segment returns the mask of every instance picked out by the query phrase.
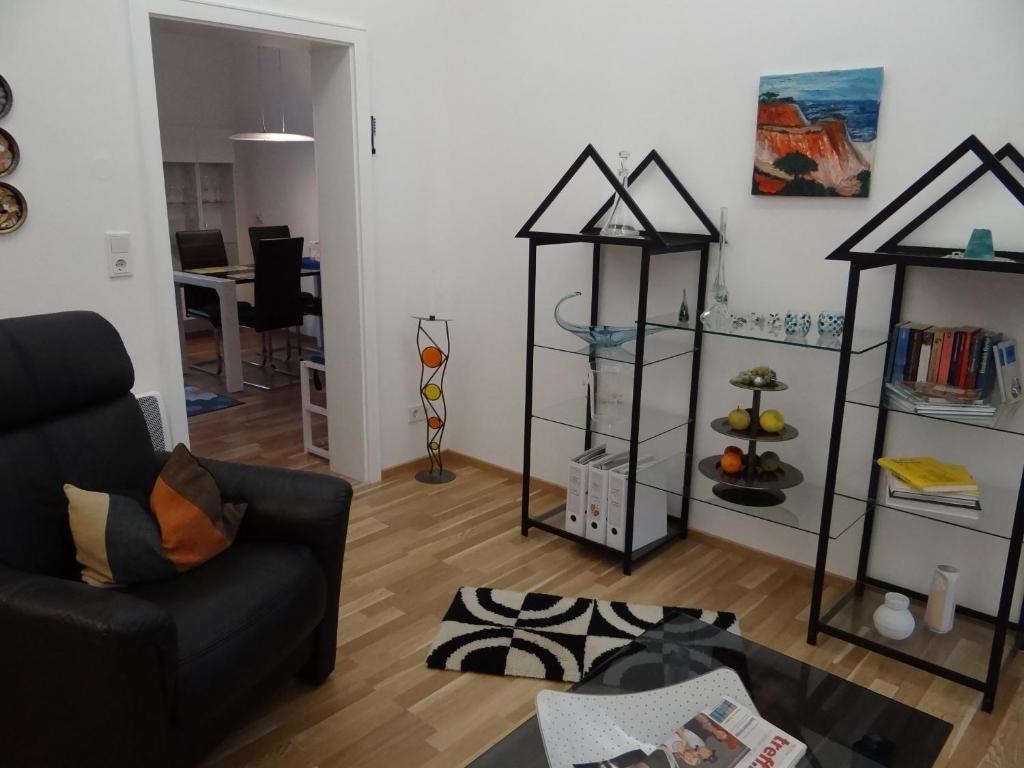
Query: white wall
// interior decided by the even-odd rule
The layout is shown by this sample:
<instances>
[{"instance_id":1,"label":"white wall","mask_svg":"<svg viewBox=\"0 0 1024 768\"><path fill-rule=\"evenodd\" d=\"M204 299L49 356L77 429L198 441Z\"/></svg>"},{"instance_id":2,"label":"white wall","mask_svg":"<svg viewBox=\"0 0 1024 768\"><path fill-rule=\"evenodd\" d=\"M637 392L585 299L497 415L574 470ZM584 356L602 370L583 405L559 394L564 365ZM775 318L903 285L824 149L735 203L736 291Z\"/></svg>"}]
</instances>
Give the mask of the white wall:
<instances>
[{"instance_id":1,"label":"white wall","mask_svg":"<svg viewBox=\"0 0 1024 768\"><path fill-rule=\"evenodd\" d=\"M1024 65L1018 34L1024 26L1024 6L1014 0L978 4L962 0L893 3L869 0L852 9L788 0L773 3L619 2L549 2L526 0L513 4L457 2L452 42L452 249L458 265L451 273L453 295L458 298L453 344L470 372L453 360L450 422L454 448L511 468L521 466L527 243L512 236L585 144L591 141L609 162L624 147L638 158L655 146L714 220L721 205L730 209L729 283L733 306L764 311L799 307L815 312L844 305L846 268L823 257L947 151L972 132L995 149L1008 139L1024 145L1024 99L1016 81ZM758 78L763 74L884 65L885 79L872 196L866 200L757 198L749 194ZM714 338L706 340L697 447L700 456L723 450L724 442L704 425L746 399L725 383L734 371L762 362L774 366L793 388L771 400L801 429L801 438L779 450L821 482L835 380L836 355ZM907 315L935 322L986 322L1024 337L1019 281L1012 296L999 279L973 280L914 274ZM907 518L880 526L875 570L923 589L935 559L948 558L967 569L999 550L986 538L959 550L942 527L923 523L909 537L889 538ZM805 562L813 562L815 537L702 505L694 505L693 526ZM540 250L539 331L549 327L554 300L573 289L589 290L589 247L559 246ZM602 322L630 323L635 313L635 271L627 253L617 253L607 264ZM887 275L864 279L861 320L876 327L885 325L888 309ZM660 256L653 300L664 312L676 308L682 275ZM996 576L975 570L963 580L968 599L991 609ZM850 573L856 552L853 531L833 546L832 569ZM1020 480L1020 439L993 471L1008 485ZM989 212L982 204L955 228L953 244L961 243ZM964 458L961 435L942 433L943 456ZM851 408L848 423L853 433L873 424L873 412ZM932 280L945 285L942 300L927 302L918 286ZM998 310L984 306L991 292L1006 298ZM558 462L537 472L561 480ZM996 227L996 240L1008 245L1009 233ZM867 435L860 435L861 454L871 451ZM906 547L927 537L929 547ZM574 317L587 317L581 304Z\"/></svg>"},{"instance_id":2,"label":"white wall","mask_svg":"<svg viewBox=\"0 0 1024 768\"><path fill-rule=\"evenodd\" d=\"M608 158L625 146L639 155L656 146L707 210L730 208L729 282L735 306L765 309L841 307L846 270L822 257L940 156L972 131L994 147L1009 139L1023 146L1024 105L1016 79L1024 60L1018 40L1024 9L1016 0L993 0L980 9L968 0L892 3L868 0L834 18L799 0L721 5L666 0L496 3L335 0L251 0L246 7L363 24L370 30L372 104L380 122L374 166L383 460L385 467L423 454L422 426L406 424L406 406L416 401L417 362L410 314L454 313L450 446L515 469L521 463L527 245L512 236L570 161L589 140ZM178 343L170 319L150 315L154 297L169 289L162 266L137 253L134 278L120 282L105 277L102 231L127 228L142 242L167 224L145 218L126 0L17 0L6 7L3 72L16 91L16 107L3 124L22 144L22 163L10 180L25 191L32 211L20 232L0 239L0 312L7 316L83 306L101 311L117 324L135 361L140 387L180 392L180 371L160 352ZM757 81L760 74L878 65L886 69L874 188L869 200L763 199L748 195ZM740 366L771 363L794 387L776 402L803 431L789 456L812 475L824 460L835 363L829 352L797 352L711 338L706 348L701 424L736 404L736 393L721 383ZM1024 336L1024 321L1006 283L915 275L907 314L936 322L985 322ZM878 562L919 588L935 559L956 555L958 564L994 562L995 547L973 545L958 552L947 538L920 527L912 539L879 531ZM813 555L813 537L704 507L694 511L694 526L805 561ZM544 299L537 314L545 319L560 289L586 288L586 251L542 252ZM626 263L609 265L608 322L629 322ZM865 279L862 318L882 325L888 297L881 294L885 275ZM964 580L969 599L985 607L995 576L975 571ZM675 303L676 275L667 265L655 297L666 308ZM832 567L849 572L853 536L837 544ZM935 432L952 453L973 449L960 435ZM720 451L722 443L702 427L696 452ZM1008 466L1020 450L1015 442L1003 451ZM957 233L979 219L975 209L964 217ZM171 397L172 412L182 420L183 405ZM993 293L1011 301L985 303ZM867 422L854 416L854 433Z\"/></svg>"},{"instance_id":3,"label":"white wall","mask_svg":"<svg viewBox=\"0 0 1024 768\"><path fill-rule=\"evenodd\" d=\"M19 169L8 180L23 190L30 206L29 220L17 233L0 239L0 315L10 316L74 308L94 308L114 322L124 338L135 365L139 388L164 391L175 424L184 425L181 373L176 356L177 332L172 318L152 315L155 298L171 291L165 264L155 262L140 244L166 232L166 220L151 221L146 217L139 130L127 0L14 0L4 5L5 39L0 67L15 91L15 107L3 124L18 139L23 155ZM406 0L382 4L359 0L260 0L233 5L363 26L370 30L372 105L381 118L374 169L381 362L382 465L393 465L423 454L422 425L408 426L405 405L416 401L417 362L410 315L427 310L437 265L446 259L447 196L437 188L444 185L447 141L443 48L437 44L447 30L441 6ZM137 246L134 277L114 282L106 276L103 231L110 229L129 230Z\"/></svg>"},{"instance_id":4,"label":"white wall","mask_svg":"<svg viewBox=\"0 0 1024 768\"><path fill-rule=\"evenodd\" d=\"M140 168L141 154L126 2L103 1L40 3L21 0L4 5L4 41L1 67L14 92L14 108L2 124L18 139L23 159L9 181L24 191L30 209L26 223L15 234L0 238L0 315L13 316L70 309L91 309L103 314L117 326L135 363L137 389L163 391L173 420L180 423L184 418L180 367L168 366L162 350L178 341L173 319L152 315L158 291L170 291L155 278L165 276L165 265L153 263L143 247L156 226L166 231L166 220L154 223L147 218L144 180ZM131 231L134 245L134 276L117 280L108 279L103 232L107 230Z\"/></svg>"}]
</instances>

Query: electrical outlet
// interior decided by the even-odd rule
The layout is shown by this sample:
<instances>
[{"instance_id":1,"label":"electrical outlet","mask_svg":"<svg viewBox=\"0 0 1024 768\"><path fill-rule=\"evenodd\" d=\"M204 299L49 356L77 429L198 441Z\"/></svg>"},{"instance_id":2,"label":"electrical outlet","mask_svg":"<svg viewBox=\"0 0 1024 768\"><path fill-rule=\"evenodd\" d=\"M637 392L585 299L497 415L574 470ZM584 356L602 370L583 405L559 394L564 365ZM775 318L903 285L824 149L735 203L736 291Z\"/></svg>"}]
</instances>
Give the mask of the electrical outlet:
<instances>
[{"instance_id":1,"label":"electrical outlet","mask_svg":"<svg viewBox=\"0 0 1024 768\"><path fill-rule=\"evenodd\" d=\"M107 256L109 276L113 278L130 276L132 272L131 241L129 232L106 232Z\"/></svg>"},{"instance_id":2,"label":"electrical outlet","mask_svg":"<svg viewBox=\"0 0 1024 768\"><path fill-rule=\"evenodd\" d=\"M123 277L131 275L131 270L130 263L126 256L122 254L115 254L110 256L109 272L111 277Z\"/></svg>"},{"instance_id":3,"label":"electrical outlet","mask_svg":"<svg viewBox=\"0 0 1024 768\"><path fill-rule=\"evenodd\" d=\"M422 404L416 404L409 407L409 423L412 424L425 421L426 419Z\"/></svg>"}]
</instances>

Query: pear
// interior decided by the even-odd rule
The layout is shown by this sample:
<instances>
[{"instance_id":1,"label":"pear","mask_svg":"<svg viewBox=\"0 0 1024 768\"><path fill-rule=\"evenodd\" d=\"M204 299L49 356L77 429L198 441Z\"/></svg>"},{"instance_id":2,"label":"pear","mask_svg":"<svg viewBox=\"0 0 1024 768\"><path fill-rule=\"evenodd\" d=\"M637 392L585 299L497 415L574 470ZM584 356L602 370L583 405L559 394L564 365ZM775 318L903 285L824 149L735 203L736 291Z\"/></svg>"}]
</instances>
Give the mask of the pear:
<instances>
[{"instance_id":1,"label":"pear","mask_svg":"<svg viewBox=\"0 0 1024 768\"><path fill-rule=\"evenodd\" d=\"M730 428L736 431L745 431L750 427L751 421L751 417L748 411L738 406L728 414L728 423Z\"/></svg>"},{"instance_id":2,"label":"pear","mask_svg":"<svg viewBox=\"0 0 1024 768\"><path fill-rule=\"evenodd\" d=\"M759 423L762 430L769 433L777 433L782 431L785 426L785 419L783 415L780 411L773 409L764 411L760 414Z\"/></svg>"}]
</instances>

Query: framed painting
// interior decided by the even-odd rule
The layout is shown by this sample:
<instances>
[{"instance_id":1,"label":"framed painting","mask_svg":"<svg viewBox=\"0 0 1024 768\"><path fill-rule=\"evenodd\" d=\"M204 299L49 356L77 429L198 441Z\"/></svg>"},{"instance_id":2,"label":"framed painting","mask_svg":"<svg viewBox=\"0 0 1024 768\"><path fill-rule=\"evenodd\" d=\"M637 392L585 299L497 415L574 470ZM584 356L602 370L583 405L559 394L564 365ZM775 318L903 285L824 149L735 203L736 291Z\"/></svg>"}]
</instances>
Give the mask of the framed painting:
<instances>
[{"instance_id":1,"label":"framed painting","mask_svg":"<svg viewBox=\"0 0 1024 768\"><path fill-rule=\"evenodd\" d=\"M868 197L877 136L883 68L858 69L762 76L759 87L752 191L753 195L797 196Z\"/></svg>"}]
</instances>

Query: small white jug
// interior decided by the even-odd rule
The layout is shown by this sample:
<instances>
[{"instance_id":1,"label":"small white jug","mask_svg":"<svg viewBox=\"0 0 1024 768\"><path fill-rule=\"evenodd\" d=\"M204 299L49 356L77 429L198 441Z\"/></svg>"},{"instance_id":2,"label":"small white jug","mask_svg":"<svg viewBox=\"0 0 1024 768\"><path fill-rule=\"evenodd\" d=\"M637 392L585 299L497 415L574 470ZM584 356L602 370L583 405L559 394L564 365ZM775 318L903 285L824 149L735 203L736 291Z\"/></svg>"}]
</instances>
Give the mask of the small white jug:
<instances>
[{"instance_id":1,"label":"small white jug","mask_svg":"<svg viewBox=\"0 0 1024 768\"><path fill-rule=\"evenodd\" d=\"M955 615L956 599L955 589L960 573L958 569L949 565L938 565L935 570L925 613L925 624L934 632L941 634L947 633L952 629Z\"/></svg>"}]
</instances>

